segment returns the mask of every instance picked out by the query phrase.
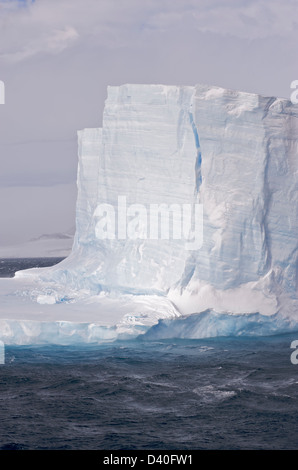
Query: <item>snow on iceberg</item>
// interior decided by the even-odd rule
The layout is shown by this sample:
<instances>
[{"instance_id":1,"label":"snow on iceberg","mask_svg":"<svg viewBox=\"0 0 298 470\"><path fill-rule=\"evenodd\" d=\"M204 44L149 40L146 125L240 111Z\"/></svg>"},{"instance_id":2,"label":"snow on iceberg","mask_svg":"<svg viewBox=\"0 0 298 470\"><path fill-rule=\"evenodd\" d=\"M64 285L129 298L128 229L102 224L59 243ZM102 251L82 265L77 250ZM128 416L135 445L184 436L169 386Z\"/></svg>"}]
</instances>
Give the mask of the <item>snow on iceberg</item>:
<instances>
[{"instance_id":1,"label":"snow on iceberg","mask_svg":"<svg viewBox=\"0 0 298 470\"><path fill-rule=\"evenodd\" d=\"M108 88L101 129L85 129L78 132L79 159L77 185L76 232L72 252L64 261L53 267L18 272L9 285L11 305L24 296L29 305L23 320L31 320L30 313L38 306L42 323L45 308L48 321L63 321L67 318L72 325L86 322L92 309L92 325L113 329L112 338L117 337L118 326L124 324L127 332L138 334L152 328L165 331L164 325L170 325L165 335L178 335L177 326L198 324L197 336L218 335L222 330L215 325L223 321L232 326L225 330L229 335L251 331L251 321L260 326L259 332L284 331L284 324L294 329L298 323L297 286L298 282L298 109L290 101L207 86L122 85ZM7 321L7 310L0 302L1 317ZM192 318L180 322L179 316ZM81 338L92 338L84 333ZM201 312L207 312L202 320Z\"/></svg>"}]
</instances>

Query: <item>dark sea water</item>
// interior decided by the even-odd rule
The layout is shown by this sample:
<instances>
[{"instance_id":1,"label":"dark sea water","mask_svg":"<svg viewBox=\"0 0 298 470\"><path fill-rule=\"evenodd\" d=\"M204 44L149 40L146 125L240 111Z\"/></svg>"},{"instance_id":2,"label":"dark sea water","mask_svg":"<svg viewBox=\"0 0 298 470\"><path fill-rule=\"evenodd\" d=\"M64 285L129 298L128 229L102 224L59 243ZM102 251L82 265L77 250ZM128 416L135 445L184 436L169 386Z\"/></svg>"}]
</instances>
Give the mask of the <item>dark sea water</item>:
<instances>
[{"instance_id":1,"label":"dark sea water","mask_svg":"<svg viewBox=\"0 0 298 470\"><path fill-rule=\"evenodd\" d=\"M4 278L13 277L16 271L24 269L28 269L38 267L45 267L54 265L65 259L60 257L56 257L54 258L25 258L21 259L15 258L10 258L0 259L0 278Z\"/></svg>"},{"instance_id":2,"label":"dark sea water","mask_svg":"<svg viewBox=\"0 0 298 470\"><path fill-rule=\"evenodd\" d=\"M91 449L136 450L257 449L298 449L298 366L291 363L291 342L298 338L298 333L254 338L237 337L196 340L181 340L149 341L141 337L129 342L119 342L102 345L25 347L5 346L5 364L0 365L0 449L46 450L62 449L85 450Z\"/></svg>"}]
</instances>

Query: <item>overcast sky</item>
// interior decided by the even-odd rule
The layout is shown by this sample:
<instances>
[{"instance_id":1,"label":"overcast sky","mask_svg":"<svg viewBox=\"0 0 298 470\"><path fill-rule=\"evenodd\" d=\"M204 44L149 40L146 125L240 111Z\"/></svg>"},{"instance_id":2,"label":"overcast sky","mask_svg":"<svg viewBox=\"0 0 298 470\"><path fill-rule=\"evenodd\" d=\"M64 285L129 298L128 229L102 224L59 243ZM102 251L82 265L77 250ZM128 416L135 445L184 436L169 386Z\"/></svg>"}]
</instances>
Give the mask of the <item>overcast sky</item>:
<instances>
[{"instance_id":1,"label":"overcast sky","mask_svg":"<svg viewBox=\"0 0 298 470\"><path fill-rule=\"evenodd\" d=\"M297 56L298 50L298 0L34 0L0 0L0 78L5 84L5 104L0 107L0 245L17 243L42 234L69 230L75 223L77 153L77 130L87 127L100 127L107 86L128 83L155 83L193 85L197 83L204 83L273 96L290 98L290 83L298 78Z\"/></svg>"}]
</instances>

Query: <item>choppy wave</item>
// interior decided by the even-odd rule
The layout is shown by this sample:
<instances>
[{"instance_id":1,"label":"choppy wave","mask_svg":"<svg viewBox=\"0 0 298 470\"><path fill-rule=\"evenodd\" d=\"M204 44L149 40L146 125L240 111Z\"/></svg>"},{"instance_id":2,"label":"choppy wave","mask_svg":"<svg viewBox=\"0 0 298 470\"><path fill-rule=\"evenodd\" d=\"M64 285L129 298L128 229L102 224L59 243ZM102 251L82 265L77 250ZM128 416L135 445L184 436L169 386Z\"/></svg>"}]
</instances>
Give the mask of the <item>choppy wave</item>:
<instances>
[{"instance_id":1,"label":"choppy wave","mask_svg":"<svg viewBox=\"0 0 298 470\"><path fill-rule=\"evenodd\" d=\"M143 336L132 340L99 345L67 346L7 346L5 365L1 366L1 397L0 449L24 450L65 449L71 450L118 449L191 449L297 449L298 398L297 367L290 362L291 342L298 337L293 333L260 338L219 338L146 341Z\"/></svg>"}]
</instances>

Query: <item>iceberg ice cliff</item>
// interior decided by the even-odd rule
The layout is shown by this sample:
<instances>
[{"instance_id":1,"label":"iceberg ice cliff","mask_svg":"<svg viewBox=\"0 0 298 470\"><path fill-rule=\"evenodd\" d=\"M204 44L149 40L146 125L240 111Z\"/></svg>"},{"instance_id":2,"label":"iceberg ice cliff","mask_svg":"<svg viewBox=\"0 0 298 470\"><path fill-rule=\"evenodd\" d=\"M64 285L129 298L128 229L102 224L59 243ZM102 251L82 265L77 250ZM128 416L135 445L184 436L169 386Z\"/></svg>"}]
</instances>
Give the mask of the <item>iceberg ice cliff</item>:
<instances>
[{"instance_id":1,"label":"iceberg ice cliff","mask_svg":"<svg viewBox=\"0 0 298 470\"><path fill-rule=\"evenodd\" d=\"M45 338L45 321L57 323L51 340L70 338L86 340L117 337L121 334L137 334L147 332L148 337L168 337L172 335L181 336L200 337L221 334L259 334L263 334L296 328L298 317L298 108L289 101L210 86L123 85L109 88L104 110L102 128L78 131L79 160L77 181L78 187L75 240L70 256L55 267L18 272L7 288L11 299L21 298L28 306L28 312L41 308L39 317L30 318L29 328L44 332L29 334L28 338ZM168 228L175 219L180 208L202 206L200 242L190 244L191 236L195 242L197 226L188 227L188 236L163 236L161 217L153 219L148 209L162 205L169 209ZM12 339L15 329L1 309L1 319ZM63 321L64 334L57 326L58 321ZM115 207L114 220L109 211ZM34 321L43 323L37 329Z\"/></svg>"}]
</instances>

